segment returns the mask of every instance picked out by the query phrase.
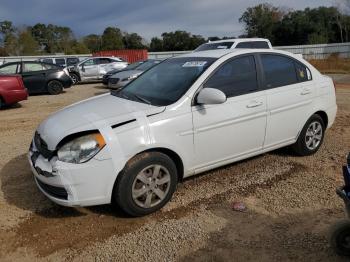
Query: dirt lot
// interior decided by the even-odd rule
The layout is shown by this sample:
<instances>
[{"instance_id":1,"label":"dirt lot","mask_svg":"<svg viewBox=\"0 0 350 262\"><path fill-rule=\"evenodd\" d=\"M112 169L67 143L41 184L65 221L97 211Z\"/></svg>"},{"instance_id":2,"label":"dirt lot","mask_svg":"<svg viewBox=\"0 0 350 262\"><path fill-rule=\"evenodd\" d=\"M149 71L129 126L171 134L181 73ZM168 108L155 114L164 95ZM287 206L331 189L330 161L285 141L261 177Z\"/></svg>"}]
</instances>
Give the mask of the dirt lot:
<instances>
[{"instance_id":1,"label":"dirt lot","mask_svg":"<svg viewBox=\"0 0 350 262\"><path fill-rule=\"evenodd\" d=\"M20 105L0 111L0 261L64 260L91 261L245 261L346 261L333 253L328 244L329 228L338 220L344 218L343 205L335 194L335 188L342 183L341 173L341 165L344 161L346 153L350 151L350 84L341 84L337 90L339 110L335 124L326 135L325 142L320 151L314 156L303 158L293 156L287 149L280 150L221 168L187 180L179 185L172 201L162 211L144 218L127 218L120 211L109 206L82 208L65 208L53 204L40 193L34 184L26 158L26 154L34 131L39 123L51 113L69 104L108 91L99 84L79 85L58 96L41 95L32 97ZM240 213L230 210L231 201L242 200L249 207L246 212Z\"/></svg>"}]
</instances>

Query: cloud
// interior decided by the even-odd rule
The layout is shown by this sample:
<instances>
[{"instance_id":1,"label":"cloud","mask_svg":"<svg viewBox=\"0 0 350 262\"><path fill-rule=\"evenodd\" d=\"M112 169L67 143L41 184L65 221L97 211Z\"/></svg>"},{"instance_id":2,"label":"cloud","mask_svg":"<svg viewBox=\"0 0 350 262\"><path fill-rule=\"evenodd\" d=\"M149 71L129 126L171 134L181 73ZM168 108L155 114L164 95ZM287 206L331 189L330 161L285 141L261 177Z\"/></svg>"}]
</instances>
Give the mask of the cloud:
<instances>
[{"instance_id":1,"label":"cloud","mask_svg":"<svg viewBox=\"0 0 350 262\"><path fill-rule=\"evenodd\" d=\"M237 36L243 33L243 26L237 21L246 8L267 1L245 0L175 0L156 0L140 1L132 0L124 1L106 0L102 1L88 0L28 0L24 1L16 0L0 0L0 18L12 21L17 25L32 25L39 22L69 26L78 37L91 33L102 33L106 26L117 26L125 31L136 32L148 39L154 36L159 36L164 32L179 30L184 30L205 36ZM301 0L275 0L268 2L274 5L297 9L303 9L307 7L326 6L331 6L334 0L311 0L307 1Z\"/></svg>"}]
</instances>

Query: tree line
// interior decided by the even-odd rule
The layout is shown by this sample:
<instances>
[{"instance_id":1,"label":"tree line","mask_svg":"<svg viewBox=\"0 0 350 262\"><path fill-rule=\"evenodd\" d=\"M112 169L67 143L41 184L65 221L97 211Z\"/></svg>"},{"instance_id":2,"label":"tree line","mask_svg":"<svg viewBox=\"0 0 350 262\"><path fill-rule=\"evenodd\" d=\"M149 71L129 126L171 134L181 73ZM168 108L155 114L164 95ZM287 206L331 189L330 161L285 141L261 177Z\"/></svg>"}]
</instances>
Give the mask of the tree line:
<instances>
[{"instance_id":1,"label":"tree line","mask_svg":"<svg viewBox=\"0 0 350 262\"><path fill-rule=\"evenodd\" d=\"M153 37L149 43L140 34L126 32L117 27L106 27L102 34L90 34L77 39L70 27L39 23L32 26L17 27L10 21L1 21L0 26L0 56L15 55L30 55L62 53L67 54L82 54L91 53L103 50L130 49L147 49L151 51L173 51L192 50L204 42L235 37L226 37L220 38L216 36L205 38L203 36L184 31L165 32L159 37ZM307 8L303 10L295 10L279 7L266 3L247 8L238 21L244 25L244 33L238 37L262 37L270 39L273 45L294 45L345 42L350 41L350 17L347 13L350 8L350 0L339 0L342 5L335 7L329 7Z\"/></svg>"}]
</instances>

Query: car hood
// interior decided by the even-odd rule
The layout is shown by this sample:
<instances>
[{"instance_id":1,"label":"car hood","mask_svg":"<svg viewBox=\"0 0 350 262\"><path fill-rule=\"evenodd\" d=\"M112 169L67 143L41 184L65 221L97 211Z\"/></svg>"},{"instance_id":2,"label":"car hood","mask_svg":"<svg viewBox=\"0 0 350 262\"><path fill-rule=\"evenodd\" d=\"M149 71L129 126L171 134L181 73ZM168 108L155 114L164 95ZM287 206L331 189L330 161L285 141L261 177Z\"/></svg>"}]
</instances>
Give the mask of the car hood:
<instances>
[{"instance_id":1,"label":"car hood","mask_svg":"<svg viewBox=\"0 0 350 262\"><path fill-rule=\"evenodd\" d=\"M69 135L80 132L98 129L95 123L111 126L127 121L135 119L135 115L145 115L145 117L165 111L165 107L161 107L153 106L124 99L109 94L105 94L100 96L94 97L77 103L64 108L50 116L39 125L37 131L41 137L46 143L49 149L54 151L61 140Z\"/></svg>"},{"instance_id":2,"label":"car hood","mask_svg":"<svg viewBox=\"0 0 350 262\"><path fill-rule=\"evenodd\" d=\"M111 78L117 78L122 79L135 75L139 75L143 73L143 71L137 70L129 70L125 71L122 71L115 74L110 77Z\"/></svg>"}]
</instances>

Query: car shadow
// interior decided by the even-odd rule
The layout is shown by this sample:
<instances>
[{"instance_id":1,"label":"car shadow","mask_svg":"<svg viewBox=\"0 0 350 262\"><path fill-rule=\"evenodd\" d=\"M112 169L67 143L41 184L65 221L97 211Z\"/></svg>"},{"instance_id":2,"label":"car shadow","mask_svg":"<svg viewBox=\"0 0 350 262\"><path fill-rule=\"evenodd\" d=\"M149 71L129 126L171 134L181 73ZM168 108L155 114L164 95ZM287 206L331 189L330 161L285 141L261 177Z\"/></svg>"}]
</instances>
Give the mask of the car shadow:
<instances>
[{"instance_id":1,"label":"car shadow","mask_svg":"<svg viewBox=\"0 0 350 262\"><path fill-rule=\"evenodd\" d=\"M16 104L8 105L7 105L0 109L3 111L6 111L4 110L8 111L14 109L22 108L23 106L19 103L14 103Z\"/></svg>"}]
</instances>

